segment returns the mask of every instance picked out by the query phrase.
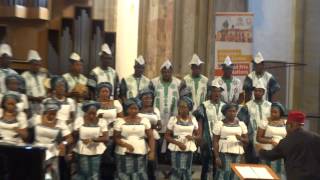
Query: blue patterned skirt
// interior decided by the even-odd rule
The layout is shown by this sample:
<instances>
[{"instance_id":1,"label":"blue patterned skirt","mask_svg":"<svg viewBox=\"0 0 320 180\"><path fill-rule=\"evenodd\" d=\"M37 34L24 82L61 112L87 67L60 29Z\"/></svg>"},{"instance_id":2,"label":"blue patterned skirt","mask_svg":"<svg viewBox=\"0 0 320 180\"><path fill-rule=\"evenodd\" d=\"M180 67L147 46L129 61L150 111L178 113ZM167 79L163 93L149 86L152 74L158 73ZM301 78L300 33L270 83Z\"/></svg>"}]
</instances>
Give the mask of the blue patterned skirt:
<instances>
[{"instance_id":1,"label":"blue patterned skirt","mask_svg":"<svg viewBox=\"0 0 320 180\"><path fill-rule=\"evenodd\" d=\"M124 155L117 155L116 153L116 164L117 170L115 178L117 180L148 180L147 171L147 156L145 155L128 154Z\"/></svg>"},{"instance_id":2,"label":"blue patterned skirt","mask_svg":"<svg viewBox=\"0 0 320 180\"><path fill-rule=\"evenodd\" d=\"M238 178L232 170L231 167L231 163L239 163L241 158L241 155L237 154L225 153L219 153L220 158L222 162L222 168L218 168L214 179L217 180L234 180L238 179Z\"/></svg>"},{"instance_id":3,"label":"blue patterned skirt","mask_svg":"<svg viewBox=\"0 0 320 180\"><path fill-rule=\"evenodd\" d=\"M101 159L101 155L84 155L78 154L76 155L77 159L77 172L76 179L79 180L98 180L99 178L100 163Z\"/></svg>"},{"instance_id":4,"label":"blue patterned skirt","mask_svg":"<svg viewBox=\"0 0 320 180\"><path fill-rule=\"evenodd\" d=\"M192 178L192 166L193 152L173 152L175 151L171 152L171 164L172 168L171 173L170 180L191 180Z\"/></svg>"}]
</instances>

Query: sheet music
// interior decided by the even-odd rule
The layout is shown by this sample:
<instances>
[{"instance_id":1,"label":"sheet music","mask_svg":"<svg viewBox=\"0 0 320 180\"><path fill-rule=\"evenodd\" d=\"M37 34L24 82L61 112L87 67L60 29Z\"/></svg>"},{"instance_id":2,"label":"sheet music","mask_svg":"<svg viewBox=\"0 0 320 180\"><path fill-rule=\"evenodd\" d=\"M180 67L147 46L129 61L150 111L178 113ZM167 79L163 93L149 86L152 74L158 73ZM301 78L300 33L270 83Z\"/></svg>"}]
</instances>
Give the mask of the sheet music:
<instances>
[{"instance_id":1,"label":"sheet music","mask_svg":"<svg viewBox=\"0 0 320 180\"><path fill-rule=\"evenodd\" d=\"M240 173L243 178L248 179L257 179L258 177L252 169L251 167L247 166L237 166L234 168L236 168L239 173Z\"/></svg>"},{"instance_id":2,"label":"sheet music","mask_svg":"<svg viewBox=\"0 0 320 180\"><path fill-rule=\"evenodd\" d=\"M260 179L274 179L270 173L268 172L266 168L262 167L251 167L252 169L258 177Z\"/></svg>"},{"instance_id":3,"label":"sheet music","mask_svg":"<svg viewBox=\"0 0 320 180\"><path fill-rule=\"evenodd\" d=\"M100 134L100 127L81 127L80 130L79 135L80 133L80 139L89 139L98 138Z\"/></svg>"},{"instance_id":4,"label":"sheet music","mask_svg":"<svg viewBox=\"0 0 320 180\"><path fill-rule=\"evenodd\" d=\"M272 175L268 172L266 168L262 167L258 167L242 166L236 166L237 171L239 172L244 179L274 179Z\"/></svg>"}]
</instances>

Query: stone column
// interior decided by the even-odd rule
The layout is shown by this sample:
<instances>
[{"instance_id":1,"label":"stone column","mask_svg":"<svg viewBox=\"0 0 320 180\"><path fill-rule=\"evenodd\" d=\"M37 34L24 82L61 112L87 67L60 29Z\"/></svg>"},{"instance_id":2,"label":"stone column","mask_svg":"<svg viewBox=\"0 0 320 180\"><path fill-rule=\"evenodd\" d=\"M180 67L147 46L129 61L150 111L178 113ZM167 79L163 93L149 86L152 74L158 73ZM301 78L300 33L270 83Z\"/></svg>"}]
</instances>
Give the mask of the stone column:
<instances>
[{"instance_id":1,"label":"stone column","mask_svg":"<svg viewBox=\"0 0 320 180\"><path fill-rule=\"evenodd\" d=\"M303 1L295 0L295 22L294 26L295 32L294 36L295 40L294 49L294 59L296 63L304 63L307 65L303 67L298 67L294 69L294 78L292 78L293 84L291 91L293 91L293 103L292 105L293 109L299 109L305 112L309 115L320 115L320 71L319 73L320 66L320 53L319 55L320 37L319 35L320 29L319 21L320 17L320 13L317 7L320 7L320 1L315 0ZM320 129L320 124L317 120L320 118L307 118L306 127L308 129L319 133Z\"/></svg>"},{"instance_id":2,"label":"stone column","mask_svg":"<svg viewBox=\"0 0 320 180\"><path fill-rule=\"evenodd\" d=\"M320 18L320 13L317 7L320 7L320 1L314 0L310 0L301 2L296 0L296 15L295 52L296 62L299 62L307 64L304 68L297 68L295 71L295 83L293 91L294 91L294 107L301 109L311 114L320 114L320 71L319 73L320 65L320 52L319 54L320 38L319 34L320 30L319 20Z\"/></svg>"},{"instance_id":3,"label":"stone column","mask_svg":"<svg viewBox=\"0 0 320 180\"><path fill-rule=\"evenodd\" d=\"M146 73L150 78L159 75L159 69L161 64L168 58L173 62L175 73L178 77L182 77L187 73L189 73L189 68L188 63L191 59L193 53L197 53L205 61L209 61L207 57L208 47L208 38L209 28L212 24L208 21L213 19L208 14L212 14L214 0L149 0L141 0L140 12L139 41L139 54L144 55L148 64L146 69ZM202 72L209 72L208 68L204 68ZM209 65L205 67L211 67Z\"/></svg>"},{"instance_id":4,"label":"stone column","mask_svg":"<svg viewBox=\"0 0 320 180\"><path fill-rule=\"evenodd\" d=\"M145 59L147 64L146 69L146 75L151 78L159 75L159 70L161 65L167 58L172 61L173 30L174 28L173 20L174 16L174 0L141 0L140 5L139 28L139 32L138 53L143 55Z\"/></svg>"}]
</instances>

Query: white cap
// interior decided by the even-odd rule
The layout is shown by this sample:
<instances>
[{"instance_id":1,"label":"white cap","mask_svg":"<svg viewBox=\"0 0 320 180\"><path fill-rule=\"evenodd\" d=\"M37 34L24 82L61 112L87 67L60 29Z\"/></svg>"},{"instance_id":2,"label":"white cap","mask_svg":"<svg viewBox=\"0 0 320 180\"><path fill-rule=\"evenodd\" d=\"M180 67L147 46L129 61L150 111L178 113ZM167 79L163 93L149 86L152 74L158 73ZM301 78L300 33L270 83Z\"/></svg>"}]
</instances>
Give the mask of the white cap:
<instances>
[{"instance_id":1,"label":"white cap","mask_svg":"<svg viewBox=\"0 0 320 180\"><path fill-rule=\"evenodd\" d=\"M81 57L78 53L74 52L70 55L69 59L72 60L77 61L81 61Z\"/></svg>"},{"instance_id":2,"label":"white cap","mask_svg":"<svg viewBox=\"0 0 320 180\"><path fill-rule=\"evenodd\" d=\"M262 89L266 90L266 88L263 83L262 80L258 80L253 82L253 87L256 89Z\"/></svg>"},{"instance_id":3,"label":"white cap","mask_svg":"<svg viewBox=\"0 0 320 180\"><path fill-rule=\"evenodd\" d=\"M41 61L42 59L39 55L37 51L33 50L29 50L28 54L28 58L27 61L30 62L32 60Z\"/></svg>"},{"instance_id":4,"label":"white cap","mask_svg":"<svg viewBox=\"0 0 320 180\"><path fill-rule=\"evenodd\" d=\"M214 79L211 83L211 87L221 88L219 89L224 90L219 82L215 80Z\"/></svg>"},{"instance_id":5,"label":"white cap","mask_svg":"<svg viewBox=\"0 0 320 180\"><path fill-rule=\"evenodd\" d=\"M12 53L11 48L9 45L4 43L5 44L1 44L0 47L0 57L4 55L5 54L6 54L10 57L12 57Z\"/></svg>"},{"instance_id":6,"label":"white cap","mask_svg":"<svg viewBox=\"0 0 320 180\"><path fill-rule=\"evenodd\" d=\"M263 62L264 60L263 56L262 55L259 51L254 58L254 63L259 64Z\"/></svg>"},{"instance_id":7,"label":"white cap","mask_svg":"<svg viewBox=\"0 0 320 180\"><path fill-rule=\"evenodd\" d=\"M230 66L233 65L233 64L230 57L228 56L227 56L224 61L224 65L226 66Z\"/></svg>"},{"instance_id":8,"label":"white cap","mask_svg":"<svg viewBox=\"0 0 320 180\"><path fill-rule=\"evenodd\" d=\"M112 52L108 44L104 43L103 45L102 43L101 50L99 53L100 57L103 53L109 54L107 55L112 55Z\"/></svg>"},{"instance_id":9,"label":"white cap","mask_svg":"<svg viewBox=\"0 0 320 180\"><path fill-rule=\"evenodd\" d=\"M171 68L172 66L172 64L168 58L161 66L160 69L166 68L167 69Z\"/></svg>"},{"instance_id":10,"label":"white cap","mask_svg":"<svg viewBox=\"0 0 320 180\"><path fill-rule=\"evenodd\" d=\"M193 65L193 64L198 66L204 63L204 62L200 60L199 56L195 54L193 54L193 56L190 62L189 61L189 65Z\"/></svg>"},{"instance_id":11,"label":"white cap","mask_svg":"<svg viewBox=\"0 0 320 180\"><path fill-rule=\"evenodd\" d=\"M142 55L139 55L135 60L136 63L140 65L145 65L145 61Z\"/></svg>"}]
</instances>

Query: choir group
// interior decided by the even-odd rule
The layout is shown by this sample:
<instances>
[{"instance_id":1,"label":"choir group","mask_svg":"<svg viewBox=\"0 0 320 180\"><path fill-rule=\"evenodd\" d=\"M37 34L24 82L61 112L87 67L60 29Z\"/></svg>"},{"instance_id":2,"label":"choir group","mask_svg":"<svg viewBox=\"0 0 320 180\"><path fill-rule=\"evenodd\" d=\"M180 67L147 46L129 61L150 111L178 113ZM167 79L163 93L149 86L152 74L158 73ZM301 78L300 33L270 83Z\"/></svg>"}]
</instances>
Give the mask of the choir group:
<instances>
[{"instance_id":1,"label":"choir group","mask_svg":"<svg viewBox=\"0 0 320 180\"><path fill-rule=\"evenodd\" d=\"M138 180L157 179L156 171L159 163L169 163L171 169L163 173L174 180L185 180L192 179L192 165L195 154L200 154L202 167L201 179L205 180L210 178L228 180L237 178L230 168L230 163L264 163L270 165L281 177L285 177L283 160L269 161L260 158L256 150L257 145L267 150L273 149L286 135L286 111L283 105L275 101L275 94L281 89L274 76L265 70L263 56L259 52L252 61L254 69L243 81L232 75L234 65L228 56L222 65L223 75L211 81L201 73L201 67L204 63L195 53L190 62L191 73L181 78L173 76L173 66L169 60L165 61L160 69L160 76L150 79L144 75L145 61L141 55L135 59L134 74L119 80L116 70L111 67L114 55L107 44L103 44L99 53L101 64L94 68L87 77L82 74L83 63L80 55L74 51L69 58L70 65L69 72L62 75L53 75L42 67L42 59L36 51L30 49L27 60L31 68L20 75L9 66L13 56L9 44L0 44L0 50L0 139L2 144L24 145L30 144L47 148L44 170L48 179L65 179L88 180L101 179Z\"/></svg>"}]
</instances>

